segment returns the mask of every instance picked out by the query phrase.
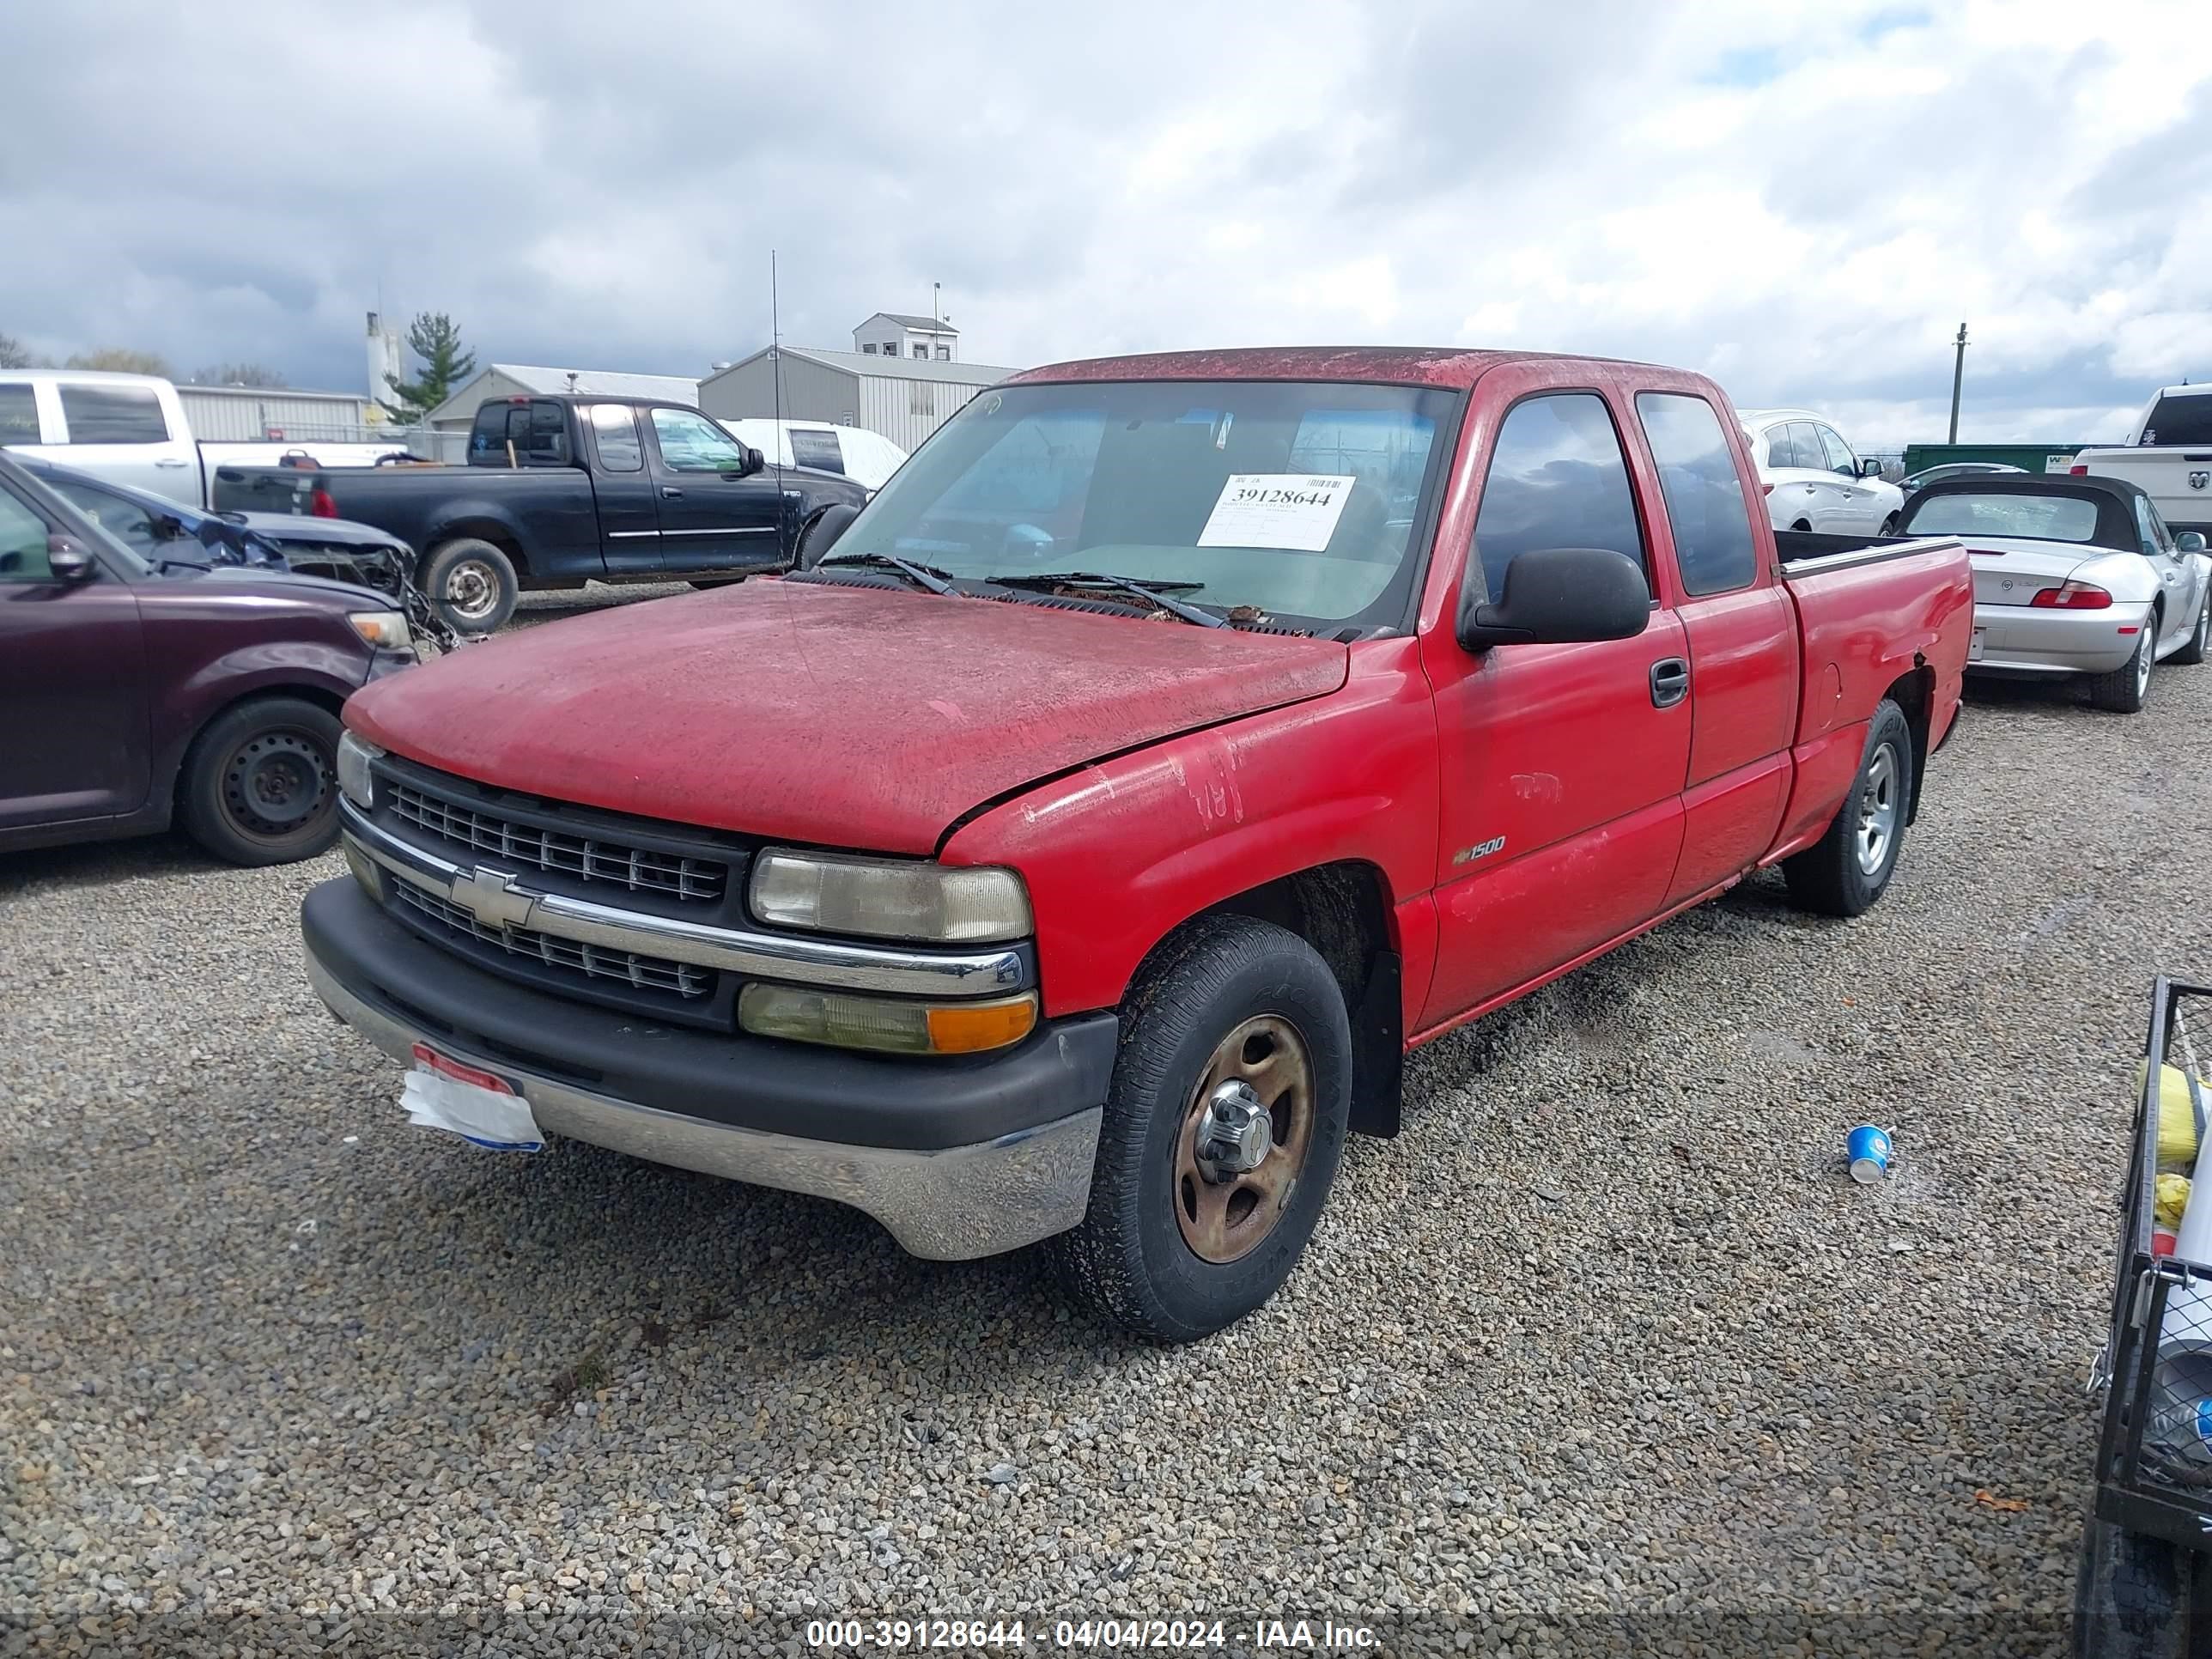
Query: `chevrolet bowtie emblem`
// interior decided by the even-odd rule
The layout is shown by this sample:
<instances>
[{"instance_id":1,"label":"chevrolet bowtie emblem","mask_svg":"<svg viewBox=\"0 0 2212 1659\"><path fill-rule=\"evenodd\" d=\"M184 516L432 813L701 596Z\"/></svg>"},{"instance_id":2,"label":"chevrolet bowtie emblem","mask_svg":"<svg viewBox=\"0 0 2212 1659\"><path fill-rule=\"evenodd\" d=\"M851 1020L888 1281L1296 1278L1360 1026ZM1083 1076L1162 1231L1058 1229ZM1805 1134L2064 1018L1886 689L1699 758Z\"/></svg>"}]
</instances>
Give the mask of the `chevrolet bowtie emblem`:
<instances>
[{"instance_id":1,"label":"chevrolet bowtie emblem","mask_svg":"<svg viewBox=\"0 0 2212 1659\"><path fill-rule=\"evenodd\" d=\"M526 925L538 896L516 888L514 874L491 867L480 866L453 878L450 891L450 901L465 908L487 926L503 929Z\"/></svg>"}]
</instances>

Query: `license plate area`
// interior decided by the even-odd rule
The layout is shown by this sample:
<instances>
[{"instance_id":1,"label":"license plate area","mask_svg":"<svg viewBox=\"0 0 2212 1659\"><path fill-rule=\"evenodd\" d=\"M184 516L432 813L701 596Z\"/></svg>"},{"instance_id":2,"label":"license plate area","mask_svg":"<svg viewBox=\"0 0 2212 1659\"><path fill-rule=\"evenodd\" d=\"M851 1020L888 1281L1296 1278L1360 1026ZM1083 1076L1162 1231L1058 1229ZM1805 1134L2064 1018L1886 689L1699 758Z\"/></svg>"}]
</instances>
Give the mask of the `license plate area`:
<instances>
[{"instance_id":1,"label":"license plate area","mask_svg":"<svg viewBox=\"0 0 2212 1659\"><path fill-rule=\"evenodd\" d=\"M441 1054L428 1044L412 1045L413 1066L404 1074L401 1101L411 1122L457 1135L489 1151L531 1152L542 1150L544 1142L528 1102L513 1083L497 1074Z\"/></svg>"},{"instance_id":2,"label":"license plate area","mask_svg":"<svg viewBox=\"0 0 2212 1659\"><path fill-rule=\"evenodd\" d=\"M1970 644L1969 657L1970 661L1981 659L1984 654L1986 629L1977 627L1972 632Z\"/></svg>"}]
</instances>

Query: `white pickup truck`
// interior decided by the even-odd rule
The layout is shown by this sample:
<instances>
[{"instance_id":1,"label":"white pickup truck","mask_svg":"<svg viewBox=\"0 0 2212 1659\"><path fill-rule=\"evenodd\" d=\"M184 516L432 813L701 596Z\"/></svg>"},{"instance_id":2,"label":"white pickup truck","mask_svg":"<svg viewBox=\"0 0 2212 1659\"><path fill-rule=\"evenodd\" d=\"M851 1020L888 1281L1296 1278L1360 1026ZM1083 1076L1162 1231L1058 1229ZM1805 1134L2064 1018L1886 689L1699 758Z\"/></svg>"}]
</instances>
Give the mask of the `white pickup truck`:
<instances>
[{"instance_id":1,"label":"white pickup truck","mask_svg":"<svg viewBox=\"0 0 2212 1659\"><path fill-rule=\"evenodd\" d=\"M2124 447L2082 449L2071 459L2070 473L2117 477L2136 484L2147 494L2172 531L2195 530L2212 537L2212 384L2160 387L2132 425Z\"/></svg>"},{"instance_id":2,"label":"white pickup truck","mask_svg":"<svg viewBox=\"0 0 2212 1659\"><path fill-rule=\"evenodd\" d=\"M109 482L138 488L194 507L209 509L214 473L219 465L281 466L303 446L273 442L202 443L194 440L174 385L157 377L100 370L0 370L0 445L22 455L63 464ZM308 452L321 466L371 466L387 455L406 453L406 444L317 443Z\"/></svg>"}]
</instances>

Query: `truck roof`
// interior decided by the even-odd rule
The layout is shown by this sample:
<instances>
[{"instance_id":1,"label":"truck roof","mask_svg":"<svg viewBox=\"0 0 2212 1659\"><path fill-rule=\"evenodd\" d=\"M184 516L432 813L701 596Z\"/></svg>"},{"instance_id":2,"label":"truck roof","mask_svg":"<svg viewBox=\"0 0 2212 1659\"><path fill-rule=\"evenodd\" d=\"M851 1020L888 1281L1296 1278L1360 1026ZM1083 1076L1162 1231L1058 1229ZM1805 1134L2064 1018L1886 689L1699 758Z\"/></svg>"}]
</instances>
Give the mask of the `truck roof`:
<instances>
[{"instance_id":1,"label":"truck roof","mask_svg":"<svg viewBox=\"0 0 2212 1659\"><path fill-rule=\"evenodd\" d=\"M1571 361L1645 368L1672 374L1679 371L1577 355L1443 347L1273 347L1141 354L1066 362L1033 368L1009 377L1005 385L1127 380L1209 380L1376 382L1468 390L1486 371L1504 363L1531 361Z\"/></svg>"}]
</instances>

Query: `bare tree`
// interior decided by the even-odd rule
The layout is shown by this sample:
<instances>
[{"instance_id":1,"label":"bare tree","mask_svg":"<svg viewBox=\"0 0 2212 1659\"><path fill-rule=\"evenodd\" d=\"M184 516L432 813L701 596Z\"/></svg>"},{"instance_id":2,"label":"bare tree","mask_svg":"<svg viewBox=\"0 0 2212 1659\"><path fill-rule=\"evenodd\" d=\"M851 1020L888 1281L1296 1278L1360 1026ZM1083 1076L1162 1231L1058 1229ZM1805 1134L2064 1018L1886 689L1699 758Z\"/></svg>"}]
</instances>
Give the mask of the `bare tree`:
<instances>
[{"instance_id":1,"label":"bare tree","mask_svg":"<svg viewBox=\"0 0 2212 1659\"><path fill-rule=\"evenodd\" d=\"M16 369L37 367L33 356L15 337L0 332L0 368Z\"/></svg>"},{"instance_id":2,"label":"bare tree","mask_svg":"<svg viewBox=\"0 0 2212 1659\"><path fill-rule=\"evenodd\" d=\"M255 362L239 362L214 365L198 371L192 378L195 384L263 389L283 387L288 384L285 376L276 369Z\"/></svg>"},{"instance_id":3,"label":"bare tree","mask_svg":"<svg viewBox=\"0 0 2212 1659\"><path fill-rule=\"evenodd\" d=\"M69 356L64 366L73 368L117 371L173 378L173 372L166 359L157 353L128 348L104 347Z\"/></svg>"}]
</instances>

